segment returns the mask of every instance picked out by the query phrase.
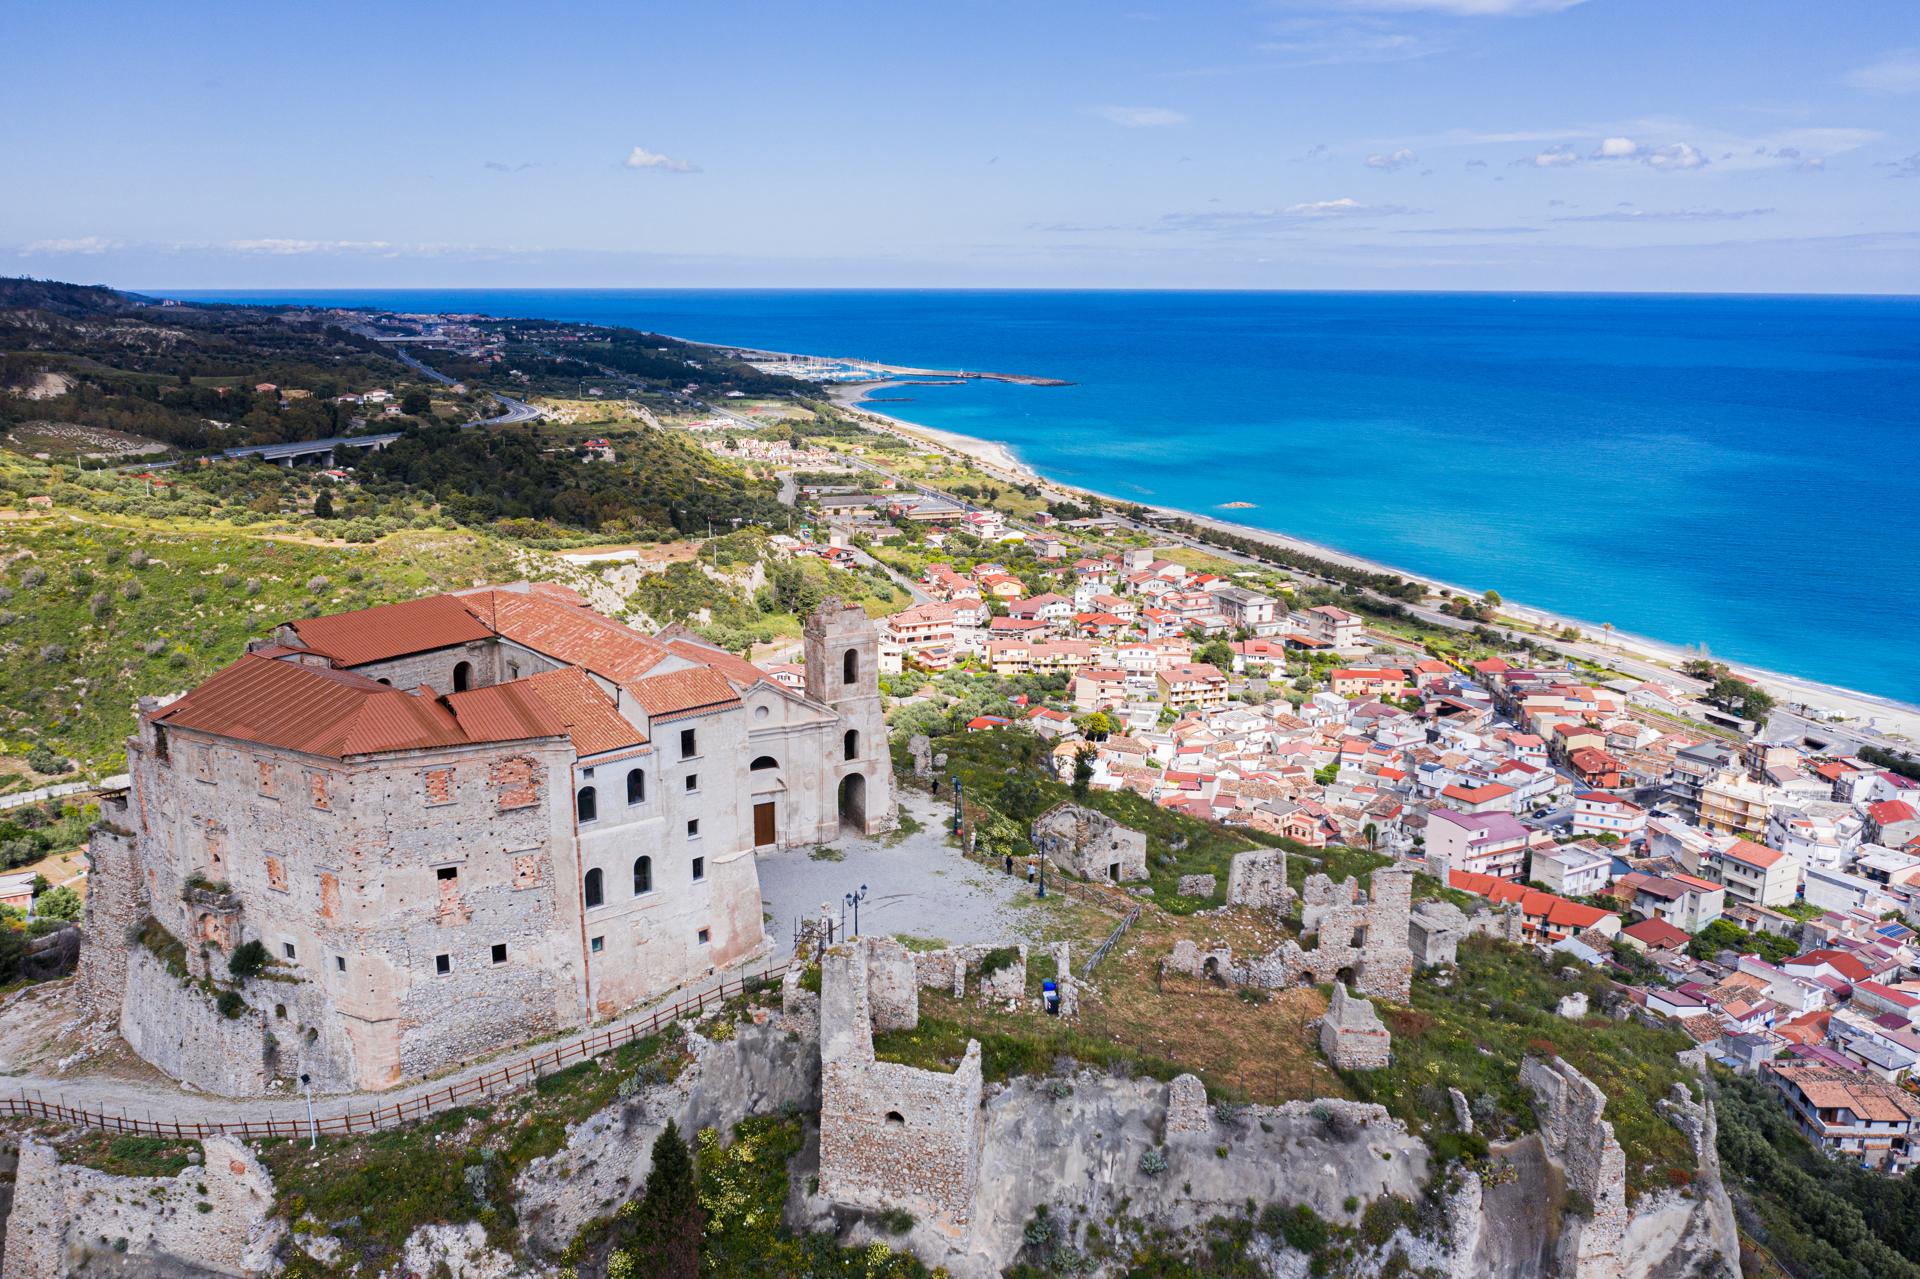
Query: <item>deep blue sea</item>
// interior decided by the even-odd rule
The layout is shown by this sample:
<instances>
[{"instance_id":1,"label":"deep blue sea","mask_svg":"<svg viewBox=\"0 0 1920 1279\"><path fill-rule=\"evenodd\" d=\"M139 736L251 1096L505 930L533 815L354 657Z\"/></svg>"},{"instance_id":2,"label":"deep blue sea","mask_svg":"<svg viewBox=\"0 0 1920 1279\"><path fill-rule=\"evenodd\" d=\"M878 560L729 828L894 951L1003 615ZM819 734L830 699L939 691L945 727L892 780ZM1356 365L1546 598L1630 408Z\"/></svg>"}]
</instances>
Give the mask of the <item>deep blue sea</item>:
<instances>
[{"instance_id":1,"label":"deep blue sea","mask_svg":"<svg viewBox=\"0 0 1920 1279\"><path fill-rule=\"evenodd\" d=\"M1512 599L1774 669L1920 703L1920 299L1575 295L878 291L353 291L179 294L213 300L346 304L425 312L465 311L633 326L693 339L921 366L1025 373L1068 379L1072 387L1036 388L990 383L886 390L912 400L874 406L912 421L1005 443L1047 476L1113 495L1239 519Z\"/></svg>"}]
</instances>

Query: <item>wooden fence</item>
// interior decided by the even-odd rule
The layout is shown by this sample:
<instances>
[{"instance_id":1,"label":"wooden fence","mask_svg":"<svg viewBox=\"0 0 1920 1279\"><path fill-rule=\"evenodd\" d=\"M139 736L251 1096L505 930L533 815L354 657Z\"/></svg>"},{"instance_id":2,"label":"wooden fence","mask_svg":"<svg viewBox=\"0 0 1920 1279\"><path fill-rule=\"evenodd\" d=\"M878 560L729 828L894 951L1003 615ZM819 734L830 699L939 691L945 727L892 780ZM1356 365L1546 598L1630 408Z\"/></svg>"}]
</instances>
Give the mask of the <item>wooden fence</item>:
<instances>
[{"instance_id":1,"label":"wooden fence","mask_svg":"<svg viewBox=\"0 0 1920 1279\"><path fill-rule=\"evenodd\" d=\"M114 1132L193 1140L220 1134L247 1139L308 1136L310 1131L329 1136L349 1136L416 1122L436 1113L527 1086L537 1078L593 1058L654 1033L685 1016L697 1016L735 996L782 979L787 965L779 965L720 985L651 1012L647 1017L552 1046L530 1056L391 1104L343 1114L315 1115L311 1127L303 1108L288 1117L239 1119L222 1121L143 1118L33 1097L0 1098L0 1118L45 1119Z\"/></svg>"}]
</instances>

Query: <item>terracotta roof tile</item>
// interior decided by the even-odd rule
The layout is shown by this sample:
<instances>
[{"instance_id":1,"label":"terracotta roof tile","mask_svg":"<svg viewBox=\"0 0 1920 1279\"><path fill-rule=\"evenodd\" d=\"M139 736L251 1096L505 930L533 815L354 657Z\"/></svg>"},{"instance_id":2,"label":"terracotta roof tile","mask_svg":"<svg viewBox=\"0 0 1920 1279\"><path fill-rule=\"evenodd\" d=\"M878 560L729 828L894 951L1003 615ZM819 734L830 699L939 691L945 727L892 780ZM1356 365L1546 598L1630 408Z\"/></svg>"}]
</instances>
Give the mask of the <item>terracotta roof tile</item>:
<instances>
[{"instance_id":1,"label":"terracotta roof tile","mask_svg":"<svg viewBox=\"0 0 1920 1279\"><path fill-rule=\"evenodd\" d=\"M737 704L740 700L731 683L719 672L709 667L698 667L646 677L623 684L653 722L703 713Z\"/></svg>"}]
</instances>

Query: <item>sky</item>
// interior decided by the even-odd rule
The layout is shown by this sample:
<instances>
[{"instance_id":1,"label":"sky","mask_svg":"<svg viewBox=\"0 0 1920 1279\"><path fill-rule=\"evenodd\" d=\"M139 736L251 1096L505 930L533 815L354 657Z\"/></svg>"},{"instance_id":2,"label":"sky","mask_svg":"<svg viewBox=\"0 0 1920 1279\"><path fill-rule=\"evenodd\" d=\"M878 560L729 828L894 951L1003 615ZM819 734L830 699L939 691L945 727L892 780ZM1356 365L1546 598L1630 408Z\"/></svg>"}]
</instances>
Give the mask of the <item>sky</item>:
<instances>
[{"instance_id":1,"label":"sky","mask_svg":"<svg viewBox=\"0 0 1920 1279\"><path fill-rule=\"evenodd\" d=\"M882 287L1420 289L1920 293L1920 5L1901 0L1310 0L792 4L790 0L581 3L63 3L1 5L0 272L145 288L486 287Z\"/></svg>"}]
</instances>

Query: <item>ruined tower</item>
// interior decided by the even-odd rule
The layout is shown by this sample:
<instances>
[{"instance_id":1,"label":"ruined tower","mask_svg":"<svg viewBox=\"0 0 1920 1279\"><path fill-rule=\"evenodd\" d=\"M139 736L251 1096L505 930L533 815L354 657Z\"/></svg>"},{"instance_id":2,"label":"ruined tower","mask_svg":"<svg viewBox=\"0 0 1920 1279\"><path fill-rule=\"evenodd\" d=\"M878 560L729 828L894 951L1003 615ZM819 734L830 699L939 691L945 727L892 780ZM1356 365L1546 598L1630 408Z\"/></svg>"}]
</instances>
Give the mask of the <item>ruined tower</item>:
<instances>
[{"instance_id":1,"label":"ruined tower","mask_svg":"<svg viewBox=\"0 0 1920 1279\"><path fill-rule=\"evenodd\" d=\"M878 685L878 630L861 608L829 597L807 619L804 630L804 656L807 696L834 709L842 719L842 734L825 764L833 780L842 823L863 834L889 830L895 821L891 763Z\"/></svg>"}]
</instances>

